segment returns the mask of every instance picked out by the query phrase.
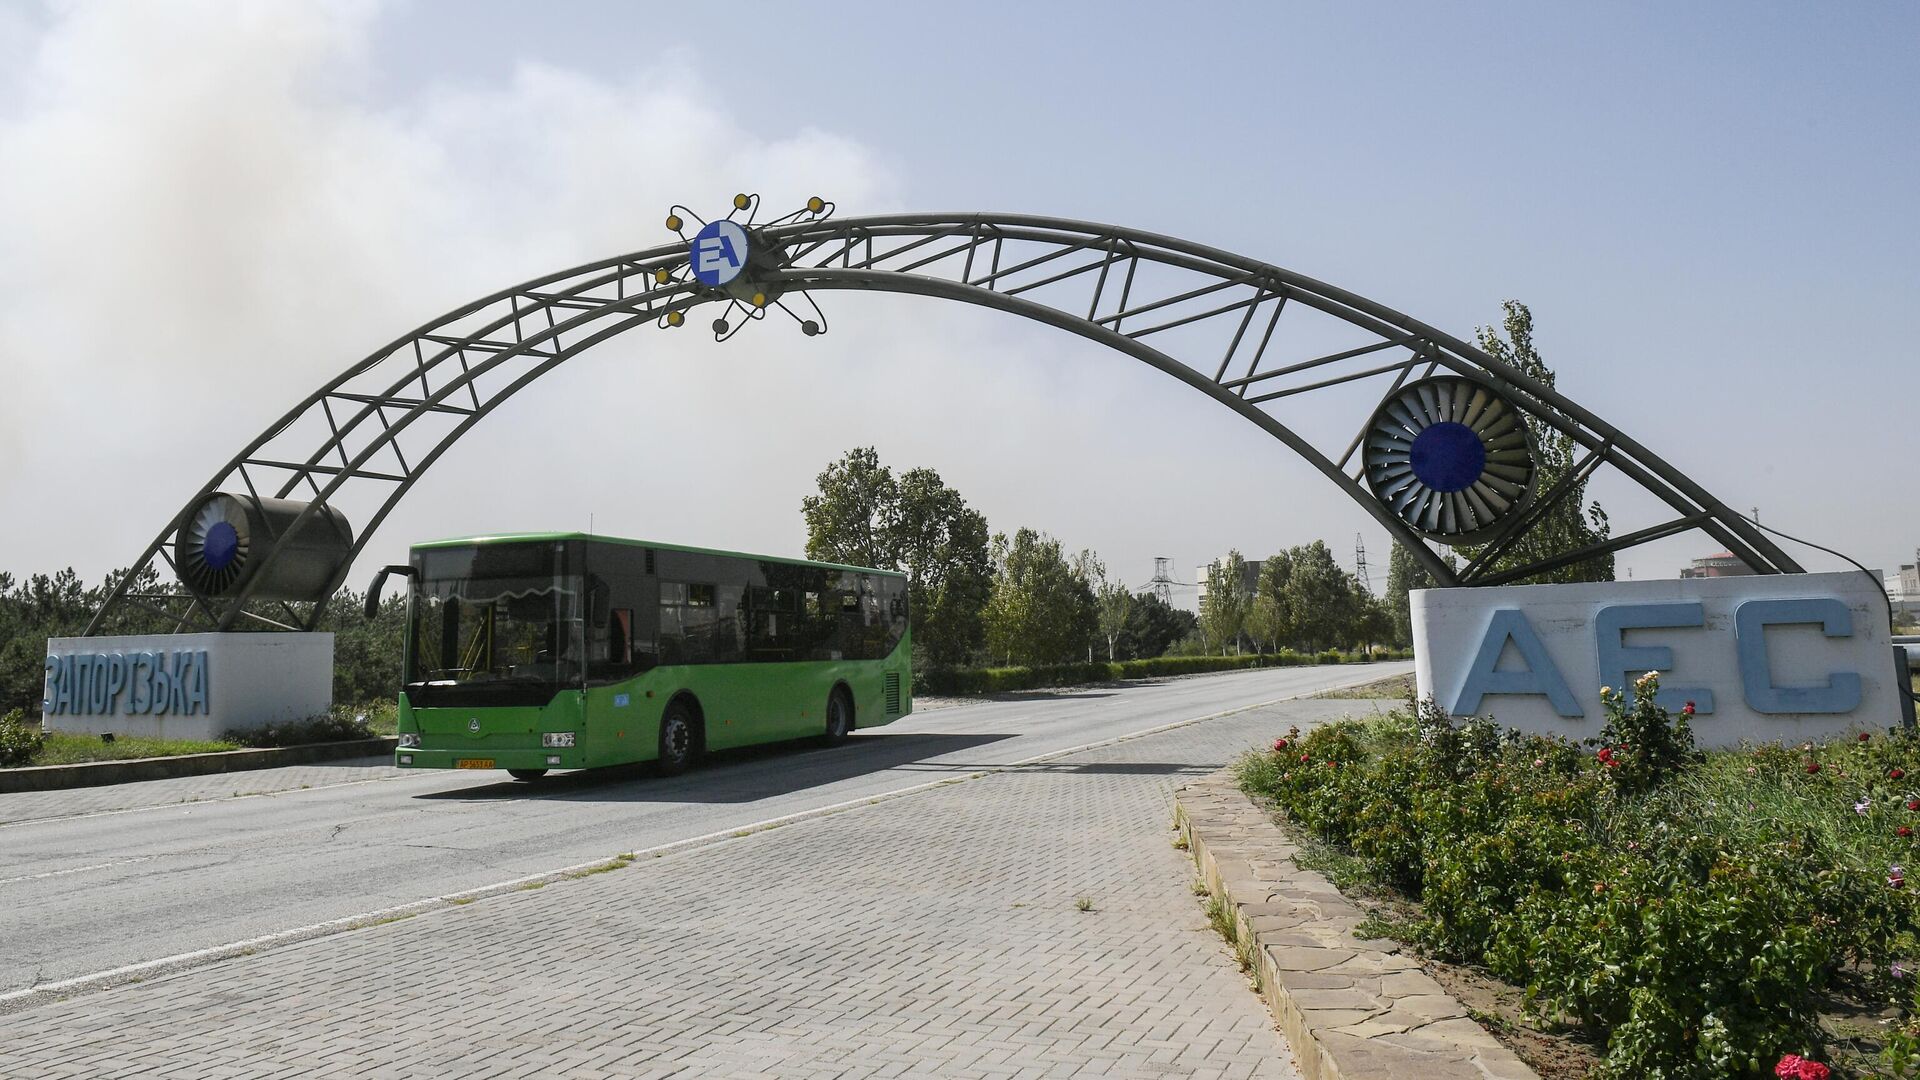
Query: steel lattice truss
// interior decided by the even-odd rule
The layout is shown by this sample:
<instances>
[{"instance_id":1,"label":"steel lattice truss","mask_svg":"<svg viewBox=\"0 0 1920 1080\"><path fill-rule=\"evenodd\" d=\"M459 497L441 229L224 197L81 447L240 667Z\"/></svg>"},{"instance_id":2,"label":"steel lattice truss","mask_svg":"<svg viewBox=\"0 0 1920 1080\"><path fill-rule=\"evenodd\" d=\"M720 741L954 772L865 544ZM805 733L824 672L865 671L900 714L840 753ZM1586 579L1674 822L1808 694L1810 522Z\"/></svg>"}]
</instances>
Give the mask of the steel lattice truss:
<instances>
[{"instance_id":1,"label":"steel lattice truss","mask_svg":"<svg viewBox=\"0 0 1920 1080\"><path fill-rule=\"evenodd\" d=\"M1269 264L1186 241L1113 226L1042 217L970 213L803 220L757 230L754 243L775 249L778 266L753 279L773 296L863 290L939 297L1002 310L1067 330L1148 363L1240 414L1298 453L1363 506L1444 585L1494 585L1689 531L1699 531L1759 572L1799 572L1800 568L1753 525L1657 456L1568 398L1469 344L1367 299ZM195 507L216 490L311 501L313 514L351 490L353 505L379 507L354 538L348 566L419 477L464 434L507 398L574 355L637 326L680 327L693 306L720 301L735 320L768 313L692 280L684 241L573 268L496 293L418 329L348 369L282 417L210 479L150 545L89 626L88 633L114 632L117 615L139 610L166 615L176 630L228 629L244 618L309 629L319 621L323 604L281 604L273 618L248 609L253 586L219 599L178 591L143 594L130 586L158 559L175 572L172 543ZM1382 403L1405 385L1435 374L1457 374L1494 388L1520 410L1571 437L1578 449L1571 478L1615 469L1672 510L1670 516L1579 551L1495 573L1488 568L1574 485L1539 492L1505 523L1473 562L1453 570L1368 485L1360 451L1369 414L1360 411L1337 442L1316 445L1274 414L1282 402L1350 385L1380 385ZM1290 328L1304 315L1333 320L1359 343L1303 357ZM740 328L737 321L715 331L723 338Z\"/></svg>"}]
</instances>

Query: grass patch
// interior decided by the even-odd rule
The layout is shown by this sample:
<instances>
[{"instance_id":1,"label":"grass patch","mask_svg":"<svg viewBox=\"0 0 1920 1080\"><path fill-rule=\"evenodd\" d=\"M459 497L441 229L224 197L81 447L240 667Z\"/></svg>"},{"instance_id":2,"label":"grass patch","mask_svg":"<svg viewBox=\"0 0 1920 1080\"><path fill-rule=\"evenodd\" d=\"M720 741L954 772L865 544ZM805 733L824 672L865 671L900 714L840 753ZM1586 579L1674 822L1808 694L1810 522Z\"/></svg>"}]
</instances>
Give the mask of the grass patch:
<instances>
[{"instance_id":1,"label":"grass patch","mask_svg":"<svg viewBox=\"0 0 1920 1080\"><path fill-rule=\"evenodd\" d=\"M369 739L381 734L391 734L397 729L397 704L374 703L360 706L336 706L326 715L274 724L259 728L226 732L225 737L245 746L259 748L275 748L323 743Z\"/></svg>"},{"instance_id":2,"label":"grass patch","mask_svg":"<svg viewBox=\"0 0 1920 1080\"><path fill-rule=\"evenodd\" d=\"M365 921L356 925L355 929L363 929L387 925L407 920L416 917L417 912L407 912Z\"/></svg>"},{"instance_id":3,"label":"grass patch","mask_svg":"<svg viewBox=\"0 0 1920 1080\"><path fill-rule=\"evenodd\" d=\"M363 739L396 731L398 706L391 702L380 702L359 706L337 707L325 716L245 731L229 731L216 740L169 739L116 733L112 742L104 742L100 736L54 731L41 732L39 718L17 710L0 717L0 767L42 766L130 760Z\"/></svg>"},{"instance_id":4,"label":"grass patch","mask_svg":"<svg viewBox=\"0 0 1920 1080\"><path fill-rule=\"evenodd\" d=\"M1091 912L1095 910L1095 906L1093 900L1087 896L1083 895L1078 897L1075 902L1075 909L1081 912Z\"/></svg>"},{"instance_id":5,"label":"grass patch","mask_svg":"<svg viewBox=\"0 0 1920 1080\"><path fill-rule=\"evenodd\" d=\"M1403 702L1411 701L1415 694L1415 678L1411 672L1351 687L1329 689L1312 695L1316 699L1371 700L1393 700Z\"/></svg>"},{"instance_id":6,"label":"grass patch","mask_svg":"<svg viewBox=\"0 0 1920 1080\"><path fill-rule=\"evenodd\" d=\"M90 762L127 760L236 750L242 748L234 742L155 738L140 736L117 736L112 743L103 742L99 736L49 731L40 750L30 761L30 765L60 765Z\"/></svg>"},{"instance_id":7,"label":"grass patch","mask_svg":"<svg viewBox=\"0 0 1920 1080\"><path fill-rule=\"evenodd\" d=\"M1205 906L1205 912L1210 925L1232 948L1238 965L1243 973L1251 972L1253 965L1252 943L1242 939L1231 905L1221 897L1215 896L1208 899Z\"/></svg>"},{"instance_id":8,"label":"grass patch","mask_svg":"<svg viewBox=\"0 0 1920 1080\"><path fill-rule=\"evenodd\" d=\"M1126 680L1290 666L1372 662L1411 658L1411 653L1376 649L1372 653L1328 651L1316 654L1286 652L1229 656L1171 656L1115 662L958 670L929 670L916 673L915 690L923 694L967 696L1122 681Z\"/></svg>"},{"instance_id":9,"label":"grass patch","mask_svg":"<svg viewBox=\"0 0 1920 1080\"><path fill-rule=\"evenodd\" d=\"M609 872L627 867L635 860L636 856L632 853L625 853L603 863L569 873L570 878L578 879Z\"/></svg>"}]
</instances>

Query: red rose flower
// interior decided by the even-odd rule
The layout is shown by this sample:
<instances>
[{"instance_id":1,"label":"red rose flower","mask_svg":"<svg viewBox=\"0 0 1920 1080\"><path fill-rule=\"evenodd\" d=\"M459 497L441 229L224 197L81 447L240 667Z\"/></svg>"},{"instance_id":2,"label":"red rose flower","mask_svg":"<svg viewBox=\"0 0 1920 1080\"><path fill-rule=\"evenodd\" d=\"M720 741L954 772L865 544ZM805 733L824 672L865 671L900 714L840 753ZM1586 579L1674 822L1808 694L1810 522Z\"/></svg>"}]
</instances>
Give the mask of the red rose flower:
<instances>
[{"instance_id":1,"label":"red rose flower","mask_svg":"<svg viewBox=\"0 0 1920 1080\"><path fill-rule=\"evenodd\" d=\"M1888 775L1890 779L1898 781L1904 777L1904 770L1898 767L1890 769Z\"/></svg>"},{"instance_id":2,"label":"red rose flower","mask_svg":"<svg viewBox=\"0 0 1920 1080\"><path fill-rule=\"evenodd\" d=\"M1684 703L1682 711L1684 715L1691 717L1696 714L1696 707L1694 702L1690 700Z\"/></svg>"},{"instance_id":3,"label":"red rose flower","mask_svg":"<svg viewBox=\"0 0 1920 1080\"><path fill-rule=\"evenodd\" d=\"M1289 744L1287 739L1283 737L1275 740L1273 744L1273 751L1278 752L1286 750Z\"/></svg>"},{"instance_id":4,"label":"red rose flower","mask_svg":"<svg viewBox=\"0 0 1920 1080\"><path fill-rule=\"evenodd\" d=\"M1303 763L1310 762L1310 754L1306 753L1302 753L1299 760Z\"/></svg>"},{"instance_id":5,"label":"red rose flower","mask_svg":"<svg viewBox=\"0 0 1920 1080\"><path fill-rule=\"evenodd\" d=\"M1774 1071L1776 1076L1782 1080L1828 1080L1831 1072L1826 1065L1788 1053L1781 1058Z\"/></svg>"},{"instance_id":6,"label":"red rose flower","mask_svg":"<svg viewBox=\"0 0 1920 1080\"><path fill-rule=\"evenodd\" d=\"M1863 742L1868 742L1870 739L1870 734L1862 731L1858 736L1858 741Z\"/></svg>"},{"instance_id":7,"label":"red rose flower","mask_svg":"<svg viewBox=\"0 0 1920 1080\"><path fill-rule=\"evenodd\" d=\"M1809 774L1817 774L1821 769L1819 762L1809 762L1805 767L1805 771Z\"/></svg>"},{"instance_id":8,"label":"red rose flower","mask_svg":"<svg viewBox=\"0 0 1920 1080\"><path fill-rule=\"evenodd\" d=\"M1905 825L1901 825L1896 830L1896 835L1903 838L1910 837L1912 833L1912 827Z\"/></svg>"},{"instance_id":9,"label":"red rose flower","mask_svg":"<svg viewBox=\"0 0 1920 1080\"><path fill-rule=\"evenodd\" d=\"M1912 799L1907 804L1907 809L1911 811L1920 811L1920 799Z\"/></svg>"}]
</instances>

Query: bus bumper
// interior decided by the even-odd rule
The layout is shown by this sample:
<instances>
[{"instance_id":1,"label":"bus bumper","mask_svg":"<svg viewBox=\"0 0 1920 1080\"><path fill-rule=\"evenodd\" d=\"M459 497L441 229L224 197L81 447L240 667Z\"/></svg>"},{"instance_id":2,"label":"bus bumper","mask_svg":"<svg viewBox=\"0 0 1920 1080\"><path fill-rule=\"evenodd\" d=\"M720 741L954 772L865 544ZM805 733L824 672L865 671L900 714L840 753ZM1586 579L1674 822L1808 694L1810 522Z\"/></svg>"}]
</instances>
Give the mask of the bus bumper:
<instances>
[{"instance_id":1,"label":"bus bumper","mask_svg":"<svg viewBox=\"0 0 1920 1080\"><path fill-rule=\"evenodd\" d=\"M582 753L576 748L524 749L493 749L474 747L452 750L416 747L396 749L395 764L399 768L486 769L579 769L587 767Z\"/></svg>"}]
</instances>

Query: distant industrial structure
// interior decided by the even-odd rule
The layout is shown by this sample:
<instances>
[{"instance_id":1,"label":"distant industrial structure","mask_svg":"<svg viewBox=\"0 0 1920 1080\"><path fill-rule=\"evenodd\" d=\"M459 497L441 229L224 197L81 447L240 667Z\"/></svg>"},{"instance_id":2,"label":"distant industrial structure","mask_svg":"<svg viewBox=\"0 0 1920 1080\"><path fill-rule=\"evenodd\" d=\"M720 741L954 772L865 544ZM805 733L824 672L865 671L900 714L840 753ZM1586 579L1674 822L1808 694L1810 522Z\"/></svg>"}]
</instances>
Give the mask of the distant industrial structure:
<instances>
[{"instance_id":1,"label":"distant industrial structure","mask_svg":"<svg viewBox=\"0 0 1920 1080\"><path fill-rule=\"evenodd\" d=\"M1895 571L1880 570L1873 573L1885 590L1895 615L1920 615L1920 549L1916 549L1914 564L1900 564ZM1724 551L1692 560L1679 574L1682 579L1752 576L1756 572L1731 553Z\"/></svg>"},{"instance_id":2,"label":"distant industrial structure","mask_svg":"<svg viewBox=\"0 0 1920 1080\"><path fill-rule=\"evenodd\" d=\"M1732 553L1724 551L1692 560L1691 566L1682 569L1679 575L1681 579L1750 576L1756 572Z\"/></svg>"},{"instance_id":3,"label":"distant industrial structure","mask_svg":"<svg viewBox=\"0 0 1920 1080\"><path fill-rule=\"evenodd\" d=\"M1197 589L1196 610L1204 610L1208 588L1208 582L1214 569L1227 563L1229 556L1223 555L1207 563L1196 567L1195 573ZM1256 591L1262 566L1265 560L1259 559L1243 558L1242 580L1245 591L1250 594Z\"/></svg>"},{"instance_id":4,"label":"distant industrial structure","mask_svg":"<svg viewBox=\"0 0 1920 1080\"><path fill-rule=\"evenodd\" d=\"M1916 549L1914 563L1900 565L1895 573L1882 572L1883 581L1892 607L1896 615L1920 615L1920 549Z\"/></svg>"}]
</instances>

